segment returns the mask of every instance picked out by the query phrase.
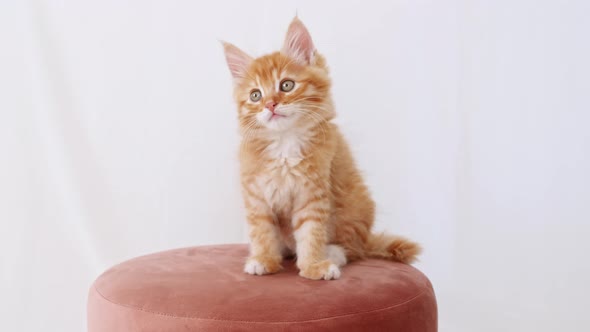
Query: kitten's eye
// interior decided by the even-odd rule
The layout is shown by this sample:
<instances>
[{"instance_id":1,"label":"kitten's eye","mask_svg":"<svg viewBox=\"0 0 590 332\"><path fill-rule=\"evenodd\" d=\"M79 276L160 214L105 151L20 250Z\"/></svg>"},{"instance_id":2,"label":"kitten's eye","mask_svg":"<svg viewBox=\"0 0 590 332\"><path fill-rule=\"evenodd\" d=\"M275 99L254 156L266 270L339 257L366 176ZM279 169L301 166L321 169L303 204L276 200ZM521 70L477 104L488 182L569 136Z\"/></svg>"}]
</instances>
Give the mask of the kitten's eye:
<instances>
[{"instance_id":1,"label":"kitten's eye","mask_svg":"<svg viewBox=\"0 0 590 332\"><path fill-rule=\"evenodd\" d=\"M252 102L256 102L260 100L262 96L260 90L253 90L250 94L250 99Z\"/></svg>"},{"instance_id":2,"label":"kitten's eye","mask_svg":"<svg viewBox=\"0 0 590 332\"><path fill-rule=\"evenodd\" d=\"M280 90L284 92L288 92L291 91L294 87L294 81L290 80L285 80L281 82L280 86Z\"/></svg>"}]
</instances>

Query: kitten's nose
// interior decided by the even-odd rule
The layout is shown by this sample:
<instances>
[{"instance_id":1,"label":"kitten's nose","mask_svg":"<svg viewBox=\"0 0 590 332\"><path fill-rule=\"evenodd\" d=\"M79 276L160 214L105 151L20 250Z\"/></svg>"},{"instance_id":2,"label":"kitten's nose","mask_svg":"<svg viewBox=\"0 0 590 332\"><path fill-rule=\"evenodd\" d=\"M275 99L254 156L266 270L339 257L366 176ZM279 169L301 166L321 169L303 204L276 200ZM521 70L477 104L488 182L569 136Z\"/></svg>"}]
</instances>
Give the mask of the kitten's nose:
<instances>
[{"instance_id":1,"label":"kitten's nose","mask_svg":"<svg viewBox=\"0 0 590 332\"><path fill-rule=\"evenodd\" d=\"M267 108L272 112L274 113L274 110L277 104L277 103L273 101L270 101L266 103L265 106Z\"/></svg>"}]
</instances>

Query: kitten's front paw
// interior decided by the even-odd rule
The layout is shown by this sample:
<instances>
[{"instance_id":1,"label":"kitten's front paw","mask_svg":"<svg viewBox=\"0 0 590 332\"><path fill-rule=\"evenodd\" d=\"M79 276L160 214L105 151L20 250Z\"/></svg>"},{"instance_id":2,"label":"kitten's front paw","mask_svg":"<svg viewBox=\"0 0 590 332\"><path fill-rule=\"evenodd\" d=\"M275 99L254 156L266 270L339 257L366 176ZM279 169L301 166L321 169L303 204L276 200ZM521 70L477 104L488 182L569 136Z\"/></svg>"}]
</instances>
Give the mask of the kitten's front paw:
<instances>
[{"instance_id":1,"label":"kitten's front paw","mask_svg":"<svg viewBox=\"0 0 590 332\"><path fill-rule=\"evenodd\" d=\"M324 279L325 280L332 280L339 279L341 275L340 270L337 265L327 260L321 262L312 264L300 270L299 275L306 278L316 280Z\"/></svg>"},{"instance_id":2,"label":"kitten's front paw","mask_svg":"<svg viewBox=\"0 0 590 332\"><path fill-rule=\"evenodd\" d=\"M269 257L258 256L252 257L248 259L246 263L244 268L244 272L249 274L256 275L260 275L276 273L282 269L279 259L274 259Z\"/></svg>"}]
</instances>

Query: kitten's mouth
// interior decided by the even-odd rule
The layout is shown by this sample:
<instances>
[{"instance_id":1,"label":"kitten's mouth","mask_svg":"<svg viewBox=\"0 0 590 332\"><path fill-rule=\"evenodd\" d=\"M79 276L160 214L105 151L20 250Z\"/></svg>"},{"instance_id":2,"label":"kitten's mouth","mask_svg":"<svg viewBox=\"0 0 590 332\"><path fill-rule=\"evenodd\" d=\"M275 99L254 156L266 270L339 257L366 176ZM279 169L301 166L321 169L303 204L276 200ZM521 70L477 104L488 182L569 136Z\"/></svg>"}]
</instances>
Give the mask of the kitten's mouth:
<instances>
[{"instance_id":1,"label":"kitten's mouth","mask_svg":"<svg viewBox=\"0 0 590 332\"><path fill-rule=\"evenodd\" d=\"M283 118L287 116L276 113L273 112L272 116L271 116L270 120L281 118Z\"/></svg>"}]
</instances>

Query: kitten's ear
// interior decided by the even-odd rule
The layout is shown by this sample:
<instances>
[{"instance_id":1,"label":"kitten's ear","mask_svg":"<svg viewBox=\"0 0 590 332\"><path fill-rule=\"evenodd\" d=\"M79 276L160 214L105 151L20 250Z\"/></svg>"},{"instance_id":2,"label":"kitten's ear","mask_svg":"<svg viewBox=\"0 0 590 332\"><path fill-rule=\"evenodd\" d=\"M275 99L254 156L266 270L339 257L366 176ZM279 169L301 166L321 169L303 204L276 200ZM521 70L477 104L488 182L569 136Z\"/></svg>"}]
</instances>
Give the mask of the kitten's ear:
<instances>
[{"instance_id":1,"label":"kitten's ear","mask_svg":"<svg viewBox=\"0 0 590 332\"><path fill-rule=\"evenodd\" d=\"M232 44L221 41L223 46L226 60L231 73L234 79L242 78L246 76L246 73L249 65L253 59L247 54Z\"/></svg>"},{"instance_id":2,"label":"kitten's ear","mask_svg":"<svg viewBox=\"0 0 590 332\"><path fill-rule=\"evenodd\" d=\"M295 17L289 26L282 50L283 53L303 64L309 65L308 64L312 63L314 52L315 54L315 47L313 44L312 39L308 31L302 22L296 17Z\"/></svg>"}]
</instances>

